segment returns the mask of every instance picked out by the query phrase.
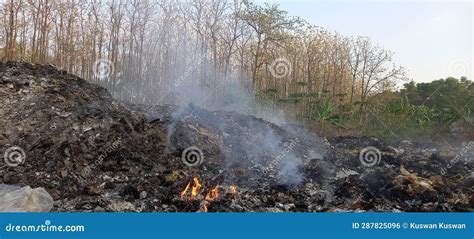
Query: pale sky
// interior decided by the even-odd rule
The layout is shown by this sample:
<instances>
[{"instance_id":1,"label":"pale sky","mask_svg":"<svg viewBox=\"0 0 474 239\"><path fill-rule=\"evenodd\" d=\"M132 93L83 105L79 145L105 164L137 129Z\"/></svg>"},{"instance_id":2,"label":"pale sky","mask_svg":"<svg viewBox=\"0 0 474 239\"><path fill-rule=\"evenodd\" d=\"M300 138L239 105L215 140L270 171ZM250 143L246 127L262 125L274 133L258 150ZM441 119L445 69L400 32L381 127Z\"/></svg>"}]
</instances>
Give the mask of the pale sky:
<instances>
[{"instance_id":1,"label":"pale sky","mask_svg":"<svg viewBox=\"0 0 474 239\"><path fill-rule=\"evenodd\" d=\"M259 3L265 2L278 3L282 9L287 11L289 15L301 17L311 24L320 26L332 31L336 31L347 36L368 36L378 45L394 52L396 63L405 67L408 71L408 77L418 82L426 82L449 76L459 77L465 74L470 80L474 79L473 19L474 5L473 1L422 1L418 0L412 1L385 1L351 0L328 1L314 0L258 0Z\"/></svg>"}]
</instances>

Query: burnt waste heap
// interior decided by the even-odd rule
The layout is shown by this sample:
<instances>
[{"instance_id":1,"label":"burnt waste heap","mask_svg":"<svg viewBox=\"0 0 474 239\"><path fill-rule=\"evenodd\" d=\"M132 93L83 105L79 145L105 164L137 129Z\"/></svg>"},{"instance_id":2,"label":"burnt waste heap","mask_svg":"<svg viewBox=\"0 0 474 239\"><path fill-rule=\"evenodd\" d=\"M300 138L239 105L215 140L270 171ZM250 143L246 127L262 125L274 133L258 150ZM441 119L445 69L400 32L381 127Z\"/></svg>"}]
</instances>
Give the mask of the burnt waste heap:
<instances>
[{"instance_id":1,"label":"burnt waste heap","mask_svg":"<svg viewBox=\"0 0 474 239\"><path fill-rule=\"evenodd\" d=\"M39 65L20 62L0 63L0 151L4 157L0 162L0 184L35 187L43 187L54 199L53 211L147 211L186 212L266 211L271 212L292 211L473 211L474 182L472 153L473 143L468 142L455 148L413 143L405 141L392 144L370 137L342 137L323 139L300 126L291 124L274 124L257 117L225 110L207 110L190 104L182 107L172 105L152 106L125 104L113 99L106 89L49 65ZM17 153L12 161L9 154L13 148Z\"/></svg>"}]
</instances>

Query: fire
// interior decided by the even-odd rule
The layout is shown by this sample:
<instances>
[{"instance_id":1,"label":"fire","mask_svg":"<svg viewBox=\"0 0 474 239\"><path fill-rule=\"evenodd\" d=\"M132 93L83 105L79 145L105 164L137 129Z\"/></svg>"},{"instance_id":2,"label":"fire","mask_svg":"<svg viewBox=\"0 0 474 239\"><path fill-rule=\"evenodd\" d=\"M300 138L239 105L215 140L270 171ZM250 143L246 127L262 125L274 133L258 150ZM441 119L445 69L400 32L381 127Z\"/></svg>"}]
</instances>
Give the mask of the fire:
<instances>
[{"instance_id":1,"label":"fire","mask_svg":"<svg viewBox=\"0 0 474 239\"><path fill-rule=\"evenodd\" d=\"M202 211L204 212L208 212L208 204L209 206L211 202L219 197L219 190L218 192L219 187L219 183L207 193L204 200L201 204Z\"/></svg>"},{"instance_id":2,"label":"fire","mask_svg":"<svg viewBox=\"0 0 474 239\"><path fill-rule=\"evenodd\" d=\"M184 197L189 189L190 188L190 184L192 183L189 182L184 190L180 193L180 197L183 198L184 198Z\"/></svg>"},{"instance_id":3,"label":"fire","mask_svg":"<svg viewBox=\"0 0 474 239\"><path fill-rule=\"evenodd\" d=\"M231 185L230 188L231 194L235 196L236 196L237 192L237 186L233 185Z\"/></svg>"},{"instance_id":4,"label":"fire","mask_svg":"<svg viewBox=\"0 0 474 239\"><path fill-rule=\"evenodd\" d=\"M192 189L192 191L191 198L194 199L198 196L199 190L201 187L201 185L197 177L195 177L193 178L194 182L194 185Z\"/></svg>"},{"instance_id":5,"label":"fire","mask_svg":"<svg viewBox=\"0 0 474 239\"><path fill-rule=\"evenodd\" d=\"M201 185L198 178L196 177L193 178L194 183L192 187L191 194L192 195L188 198L191 200L196 199L199 193L199 189L201 188ZM185 197L191 185L191 182L189 182L185 188L180 194L181 199L182 198L186 198Z\"/></svg>"},{"instance_id":6,"label":"fire","mask_svg":"<svg viewBox=\"0 0 474 239\"><path fill-rule=\"evenodd\" d=\"M217 184L214 188L209 191L205 198L205 200L210 201L212 201L219 197L219 191L218 193L219 184Z\"/></svg>"},{"instance_id":7,"label":"fire","mask_svg":"<svg viewBox=\"0 0 474 239\"><path fill-rule=\"evenodd\" d=\"M202 188L202 184L201 183L197 177L193 177L193 180L189 182L188 183L185 188L180 194L180 197L183 199L193 200L200 199L202 200L200 205L201 209L199 209L203 212L208 212L208 208L211 203L212 202L218 198L219 198L220 194L219 192L220 184L218 183L211 189L209 191L204 198L204 200L202 196L199 196L200 189ZM237 186L233 185L229 186L231 194L232 194L234 198L234 200L237 194ZM190 191L190 196L188 192L188 191Z\"/></svg>"}]
</instances>

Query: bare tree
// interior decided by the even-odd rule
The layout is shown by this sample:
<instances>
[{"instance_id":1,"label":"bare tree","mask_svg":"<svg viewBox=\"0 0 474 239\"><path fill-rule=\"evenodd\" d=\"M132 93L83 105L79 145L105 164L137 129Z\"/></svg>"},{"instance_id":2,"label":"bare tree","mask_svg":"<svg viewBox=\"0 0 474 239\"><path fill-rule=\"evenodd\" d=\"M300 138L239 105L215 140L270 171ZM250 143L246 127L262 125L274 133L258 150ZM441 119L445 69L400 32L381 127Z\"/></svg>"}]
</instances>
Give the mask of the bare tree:
<instances>
[{"instance_id":1,"label":"bare tree","mask_svg":"<svg viewBox=\"0 0 474 239\"><path fill-rule=\"evenodd\" d=\"M404 78L404 69L394 65L392 52L373 45L367 37L346 37L339 34L304 22L300 19L289 16L276 5L257 4L249 0L188 0L184 1L172 0L6 0L0 4L0 57L7 59L21 59L33 62L51 63L107 87L115 96L128 101L151 104L163 103L172 96L162 97L173 88L177 80L183 77L192 78L198 87L214 88L211 99L216 100L218 95L226 95L224 84L237 81L253 94L275 109L277 103L297 119L312 119L315 102L330 98L333 105L338 106L339 113L344 113L346 104L350 113L365 111L364 105L369 98L382 92ZM285 57L291 64L292 74L278 80L267 68L275 59ZM93 66L99 59L107 59L112 62L114 70L110 76L103 79L95 76ZM355 103L360 103L360 107L354 107Z\"/></svg>"}]
</instances>

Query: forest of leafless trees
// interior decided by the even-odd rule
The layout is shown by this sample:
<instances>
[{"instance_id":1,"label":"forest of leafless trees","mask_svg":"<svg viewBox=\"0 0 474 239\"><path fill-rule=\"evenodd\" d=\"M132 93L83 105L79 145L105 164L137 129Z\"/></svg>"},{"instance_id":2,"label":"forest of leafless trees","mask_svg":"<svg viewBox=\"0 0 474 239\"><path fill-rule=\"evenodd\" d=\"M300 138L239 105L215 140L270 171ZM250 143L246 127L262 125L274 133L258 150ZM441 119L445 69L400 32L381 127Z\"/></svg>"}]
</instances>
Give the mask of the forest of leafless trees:
<instances>
[{"instance_id":1,"label":"forest of leafless trees","mask_svg":"<svg viewBox=\"0 0 474 239\"><path fill-rule=\"evenodd\" d=\"M311 119L315 114L314 101L321 105L331 103L336 111L343 112L364 111L365 102L371 97L393 88L397 81L405 79L404 69L393 62L393 53L375 44L365 37L343 36L334 31L311 25L299 18L289 16L276 5L258 5L248 0L5 0L0 1L0 60L21 60L38 63L51 64L87 79L103 84L114 94L124 99L141 103L157 102L150 95L161 95L185 74L191 74L194 80L201 85L213 86L223 83L237 83L242 85L262 102L272 106L278 104L295 118L301 120ZM100 58L112 62L114 70L108 79L99 79L94 73L94 65ZM141 99L140 92L152 92ZM193 67L192 73L186 72Z\"/></svg>"}]
</instances>

